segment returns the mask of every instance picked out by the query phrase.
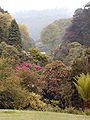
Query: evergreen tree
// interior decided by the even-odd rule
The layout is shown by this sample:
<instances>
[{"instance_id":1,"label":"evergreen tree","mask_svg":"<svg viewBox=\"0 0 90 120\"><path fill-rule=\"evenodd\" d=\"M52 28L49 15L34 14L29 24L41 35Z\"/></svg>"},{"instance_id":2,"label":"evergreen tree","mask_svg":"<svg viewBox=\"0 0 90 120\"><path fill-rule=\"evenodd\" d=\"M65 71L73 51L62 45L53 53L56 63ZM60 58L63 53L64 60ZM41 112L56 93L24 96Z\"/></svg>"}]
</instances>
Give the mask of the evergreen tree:
<instances>
[{"instance_id":1,"label":"evergreen tree","mask_svg":"<svg viewBox=\"0 0 90 120\"><path fill-rule=\"evenodd\" d=\"M17 48L19 49L22 48L21 37L21 36L18 25L15 19L13 19L10 26L9 25L8 32L8 39L7 44L12 45Z\"/></svg>"}]
</instances>

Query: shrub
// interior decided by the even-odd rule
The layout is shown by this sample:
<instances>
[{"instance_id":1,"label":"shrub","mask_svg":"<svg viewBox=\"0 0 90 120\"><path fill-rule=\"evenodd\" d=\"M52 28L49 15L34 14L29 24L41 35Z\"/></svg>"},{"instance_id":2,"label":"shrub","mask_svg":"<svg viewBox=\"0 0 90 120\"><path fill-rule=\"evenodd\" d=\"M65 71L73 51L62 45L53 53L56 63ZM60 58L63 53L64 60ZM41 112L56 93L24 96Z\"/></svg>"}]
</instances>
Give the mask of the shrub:
<instances>
[{"instance_id":1,"label":"shrub","mask_svg":"<svg viewBox=\"0 0 90 120\"><path fill-rule=\"evenodd\" d=\"M28 90L30 91L28 92L33 92L37 93L40 92L40 83L41 85L38 72L39 70L40 72L42 68L36 65L29 64L24 62L25 63L23 63L20 65L16 65L16 67L17 71L16 76L22 79L21 83L22 87L23 87Z\"/></svg>"},{"instance_id":2,"label":"shrub","mask_svg":"<svg viewBox=\"0 0 90 120\"><path fill-rule=\"evenodd\" d=\"M24 105L26 97L28 96L27 92L23 89L21 88L20 84L20 80L13 75L12 75L6 79L6 82L2 82L1 86L0 87L0 108L3 109L22 109Z\"/></svg>"},{"instance_id":3,"label":"shrub","mask_svg":"<svg viewBox=\"0 0 90 120\"><path fill-rule=\"evenodd\" d=\"M63 107L62 106L64 107L69 105L70 103L70 97L72 93L70 79L70 68L69 68L66 66L60 61L55 61L57 62L54 62L50 64L46 65L41 76L41 82L42 80L44 84L42 88L43 89L43 93L42 93L44 98L46 98L50 100L59 100L61 105L59 106Z\"/></svg>"},{"instance_id":4,"label":"shrub","mask_svg":"<svg viewBox=\"0 0 90 120\"><path fill-rule=\"evenodd\" d=\"M46 104L44 103L40 100L41 98L41 96L36 94L32 92L31 92L28 97L26 101L26 105L25 105L24 109L35 110L44 110L46 108Z\"/></svg>"},{"instance_id":5,"label":"shrub","mask_svg":"<svg viewBox=\"0 0 90 120\"><path fill-rule=\"evenodd\" d=\"M87 63L86 65L87 61L87 58L85 57L81 58L78 58L74 60L72 66L71 64L71 69L72 77L74 77L81 74L81 73L85 73L86 75L87 71Z\"/></svg>"},{"instance_id":6,"label":"shrub","mask_svg":"<svg viewBox=\"0 0 90 120\"><path fill-rule=\"evenodd\" d=\"M13 76L8 78L6 83L4 85L2 89L1 91L0 89L0 109L22 109L37 110L44 110L46 105L46 104L41 101L40 98L41 98L40 95L34 94L36 93L29 92L23 88L21 87L20 83L20 79L16 78Z\"/></svg>"},{"instance_id":7,"label":"shrub","mask_svg":"<svg viewBox=\"0 0 90 120\"><path fill-rule=\"evenodd\" d=\"M8 45L4 42L1 42L0 45L0 58L6 59L7 63L11 64L13 66L17 65L15 64L18 63L20 62L19 55L19 51L14 47L10 45Z\"/></svg>"},{"instance_id":8,"label":"shrub","mask_svg":"<svg viewBox=\"0 0 90 120\"><path fill-rule=\"evenodd\" d=\"M30 54L30 61L37 65L44 66L49 63L49 59L48 59L47 55L41 53L38 49L34 48L30 48L29 50Z\"/></svg>"},{"instance_id":9,"label":"shrub","mask_svg":"<svg viewBox=\"0 0 90 120\"><path fill-rule=\"evenodd\" d=\"M21 78L21 86L28 90L29 92L33 92L37 93L40 92L40 88L39 85L40 87L40 82L38 78L38 75L35 73L31 71L22 69L23 70L18 71L17 74L18 77Z\"/></svg>"}]
</instances>

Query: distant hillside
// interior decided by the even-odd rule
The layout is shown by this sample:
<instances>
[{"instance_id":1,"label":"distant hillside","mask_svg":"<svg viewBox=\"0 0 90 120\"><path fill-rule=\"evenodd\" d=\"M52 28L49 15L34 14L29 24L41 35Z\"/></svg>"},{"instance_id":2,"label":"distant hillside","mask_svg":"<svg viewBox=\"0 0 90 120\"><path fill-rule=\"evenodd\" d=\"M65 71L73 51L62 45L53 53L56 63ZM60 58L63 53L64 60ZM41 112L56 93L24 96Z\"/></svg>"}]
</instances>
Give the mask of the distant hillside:
<instances>
[{"instance_id":1,"label":"distant hillside","mask_svg":"<svg viewBox=\"0 0 90 120\"><path fill-rule=\"evenodd\" d=\"M65 18L67 19L62 19L56 20L52 23L42 29L41 33L40 40L37 40L35 43L36 47L41 51L44 51L49 55L48 53L50 49L51 51L56 49L58 45L60 45L62 43L62 39L65 33L66 28L68 28L71 23L72 18ZM52 28L53 26L53 30Z\"/></svg>"},{"instance_id":2,"label":"distant hillside","mask_svg":"<svg viewBox=\"0 0 90 120\"><path fill-rule=\"evenodd\" d=\"M64 18L68 18L72 17L73 13L72 13L67 9L62 8L60 9L54 9L48 10L34 11L30 11L18 12L13 15L13 16L17 21L18 22L24 24L28 27L28 31L29 31L31 37L35 40L39 39L40 37L40 33L41 31L44 27L58 19Z\"/></svg>"},{"instance_id":3,"label":"distant hillside","mask_svg":"<svg viewBox=\"0 0 90 120\"><path fill-rule=\"evenodd\" d=\"M60 39L57 40L57 44L60 44L62 41L62 39L65 33L67 28L68 28L71 23L72 18L67 18L69 19L61 19L57 20L54 22L52 23L55 24L58 26L59 30L59 37L58 38Z\"/></svg>"}]
</instances>

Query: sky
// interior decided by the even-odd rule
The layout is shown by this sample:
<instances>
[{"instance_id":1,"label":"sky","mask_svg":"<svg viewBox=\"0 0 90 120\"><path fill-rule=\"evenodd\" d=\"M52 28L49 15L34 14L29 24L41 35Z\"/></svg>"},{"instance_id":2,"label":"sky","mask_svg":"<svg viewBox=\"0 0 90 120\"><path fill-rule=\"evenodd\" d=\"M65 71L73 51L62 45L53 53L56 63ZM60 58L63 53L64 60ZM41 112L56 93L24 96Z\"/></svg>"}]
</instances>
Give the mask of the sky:
<instances>
[{"instance_id":1,"label":"sky","mask_svg":"<svg viewBox=\"0 0 90 120\"><path fill-rule=\"evenodd\" d=\"M89 2L90 0L0 0L0 5L2 9L3 7L3 9L8 11L8 12L12 14L19 11L23 11L34 10L42 10L46 9L61 8L67 8L72 11L76 10L78 8L83 8L85 4Z\"/></svg>"}]
</instances>

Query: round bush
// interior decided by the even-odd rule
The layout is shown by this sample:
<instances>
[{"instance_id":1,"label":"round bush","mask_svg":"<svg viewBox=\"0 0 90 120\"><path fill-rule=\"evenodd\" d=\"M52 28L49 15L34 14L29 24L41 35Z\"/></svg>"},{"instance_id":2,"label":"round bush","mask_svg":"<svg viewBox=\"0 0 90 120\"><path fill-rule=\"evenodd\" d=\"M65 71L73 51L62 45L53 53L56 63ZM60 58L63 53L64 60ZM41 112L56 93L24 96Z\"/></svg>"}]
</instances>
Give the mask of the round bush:
<instances>
[{"instance_id":1,"label":"round bush","mask_svg":"<svg viewBox=\"0 0 90 120\"><path fill-rule=\"evenodd\" d=\"M42 93L45 99L46 98L52 100L52 99L55 100L59 100L60 102L60 106L63 107L68 106L70 103L70 97L72 93L71 87L70 76L70 68L65 65L60 61L56 61L52 63L47 65L46 66L43 71L41 78L41 79L43 82L43 93Z\"/></svg>"}]
</instances>

